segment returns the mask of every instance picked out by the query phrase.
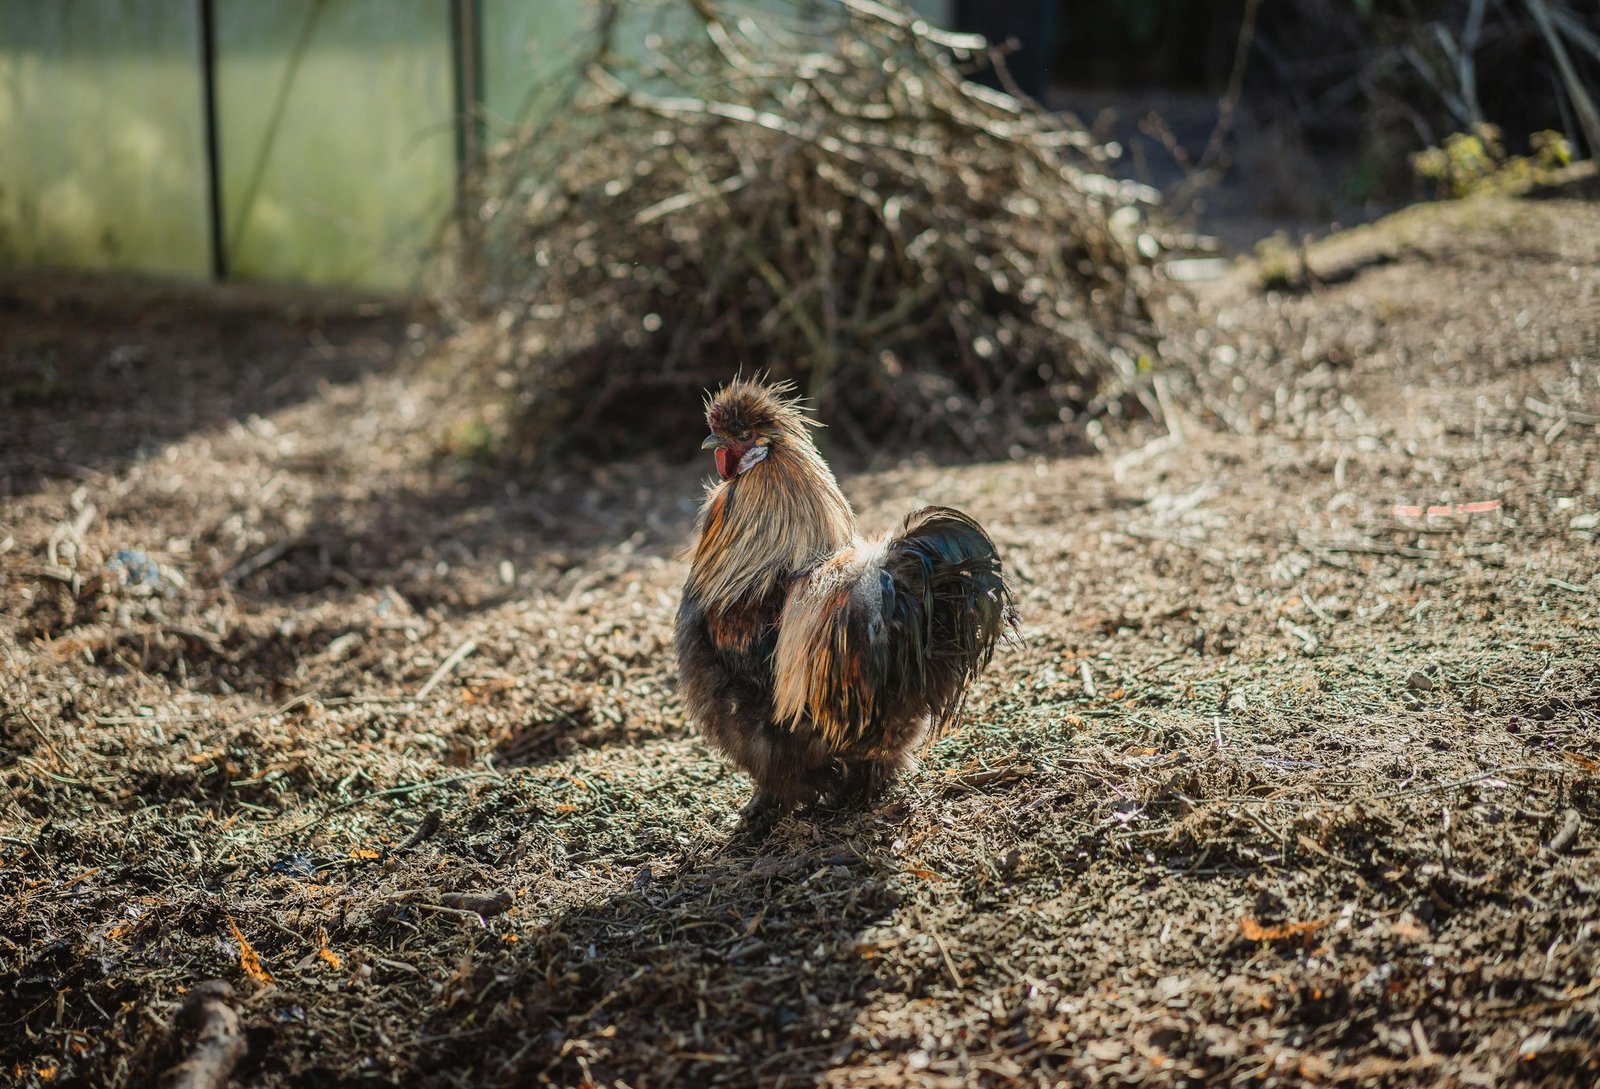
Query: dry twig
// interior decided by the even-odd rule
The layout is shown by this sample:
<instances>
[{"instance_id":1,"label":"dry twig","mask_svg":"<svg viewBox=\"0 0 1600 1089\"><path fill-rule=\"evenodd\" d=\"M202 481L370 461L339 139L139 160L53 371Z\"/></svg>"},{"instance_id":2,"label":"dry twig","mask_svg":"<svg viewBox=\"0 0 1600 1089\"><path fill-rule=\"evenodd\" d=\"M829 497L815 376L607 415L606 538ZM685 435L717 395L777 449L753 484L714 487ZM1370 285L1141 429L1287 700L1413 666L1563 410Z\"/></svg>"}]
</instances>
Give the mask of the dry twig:
<instances>
[{"instance_id":1,"label":"dry twig","mask_svg":"<svg viewBox=\"0 0 1600 1089\"><path fill-rule=\"evenodd\" d=\"M224 981L212 980L198 985L189 992L178 1016L179 1023L195 1033L194 1043L187 1059L169 1071L164 1080L168 1089L217 1089L226 1084L235 1065L249 1050L236 1013L228 1003L233 995L232 987Z\"/></svg>"}]
</instances>

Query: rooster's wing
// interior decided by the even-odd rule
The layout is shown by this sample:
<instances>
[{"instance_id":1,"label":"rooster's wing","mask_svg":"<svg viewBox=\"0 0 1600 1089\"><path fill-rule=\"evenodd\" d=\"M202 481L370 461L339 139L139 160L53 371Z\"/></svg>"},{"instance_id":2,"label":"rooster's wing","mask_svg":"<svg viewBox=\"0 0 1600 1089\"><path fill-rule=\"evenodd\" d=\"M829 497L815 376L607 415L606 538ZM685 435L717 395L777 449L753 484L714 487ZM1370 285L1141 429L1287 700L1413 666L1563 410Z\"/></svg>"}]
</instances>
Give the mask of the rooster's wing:
<instances>
[{"instance_id":1,"label":"rooster's wing","mask_svg":"<svg viewBox=\"0 0 1600 1089\"><path fill-rule=\"evenodd\" d=\"M874 542L858 542L831 556L791 589L781 616L774 657L776 718L794 729L809 728L822 735L831 751L848 756L890 758L923 736L930 721L939 730L955 719L972 679L986 666L1008 624L1014 623L1013 601L992 541L975 520L951 508L928 507L909 515L896 535Z\"/></svg>"}]
</instances>

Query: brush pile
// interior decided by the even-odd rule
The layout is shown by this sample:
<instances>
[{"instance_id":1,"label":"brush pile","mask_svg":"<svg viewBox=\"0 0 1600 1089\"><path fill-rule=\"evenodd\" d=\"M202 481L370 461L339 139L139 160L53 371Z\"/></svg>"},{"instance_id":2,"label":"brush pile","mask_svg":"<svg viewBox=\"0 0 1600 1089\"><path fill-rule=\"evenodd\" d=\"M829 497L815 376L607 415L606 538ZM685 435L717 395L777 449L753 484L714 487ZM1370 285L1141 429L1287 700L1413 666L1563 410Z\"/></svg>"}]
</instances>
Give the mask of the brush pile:
<instances>
[{"instance_id":1,"label":"brush pile","mask_svg":"<svg viewBox=\"0 0 1600 1089\"><path fill-rule=\"evenodd\" d=\"M981 38L938 31L900 7L860 0L819 8L795 0L787 13L740 11L711 0L672 0L652 9L603 7L596 49L564 102L502 145L489 168L496 185L484 206L488 280L501 310L504 358L524 399L524 437L543 450L580 440L587 454L616 454L685 441L703 391L743 369L795 380L839 439L865 452L882 444L946 446L985 456L1070 441L1100 417L1161 413L1153 390L1159 335L1151 311L1160 283L1153 261L1168 242L1148 219L1153 192L1099 172L1112 153L1074 124L966 77L999 62ZM630 62L613 45L624 39L646 43Z\"/></svg>"}]
</instances>

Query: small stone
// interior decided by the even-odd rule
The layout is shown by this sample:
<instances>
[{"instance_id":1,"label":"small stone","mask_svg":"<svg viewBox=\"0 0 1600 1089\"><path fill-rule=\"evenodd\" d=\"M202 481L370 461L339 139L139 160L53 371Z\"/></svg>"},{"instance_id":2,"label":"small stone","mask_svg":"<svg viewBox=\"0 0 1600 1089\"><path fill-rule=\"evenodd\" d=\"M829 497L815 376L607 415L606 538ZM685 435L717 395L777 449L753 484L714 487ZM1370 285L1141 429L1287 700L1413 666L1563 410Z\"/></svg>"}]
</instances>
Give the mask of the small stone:
<instances>
[{"instance_id":1,"label":"small stone","mask_svg":"<svg viewBox=\"0 0 1600 1089\"><path fill-rule=\"evenodd\" d=\"M1414 692L1429 692L1435 688L1435 681L1431 676L1421 671L1414 671L1407 680L1407 687Z\"/></svg>"}]
</instances>

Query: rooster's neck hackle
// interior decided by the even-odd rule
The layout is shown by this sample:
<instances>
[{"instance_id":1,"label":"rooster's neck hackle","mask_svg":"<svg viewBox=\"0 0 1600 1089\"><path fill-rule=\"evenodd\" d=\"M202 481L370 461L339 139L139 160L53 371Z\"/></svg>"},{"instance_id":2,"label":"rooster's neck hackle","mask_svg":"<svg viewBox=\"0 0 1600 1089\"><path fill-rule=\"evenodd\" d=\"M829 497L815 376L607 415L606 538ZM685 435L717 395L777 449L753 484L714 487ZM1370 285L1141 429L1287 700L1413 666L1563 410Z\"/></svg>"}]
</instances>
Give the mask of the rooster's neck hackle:
<instances>
[{"instance_id":1,"label":"rooster's neck hackle","mask_svg":"<svg viewBox=\"0 0 1600 1089\"><path fill-rule=\"evenodd\" d=\"M727 395L751 393L767 402L761 407L780 406L780 412L769 418L775 426L767 460L732 479L711 487L700 514L700 534L693 553L689 590L708 611L724 610L745 602L764 600L788 579L850 542L856 535L856 517L807 432L809 421L788 403L752 383L738 383L715 399L710 410L722 418L754 407Z\"/></svg>"}]
</instances>

